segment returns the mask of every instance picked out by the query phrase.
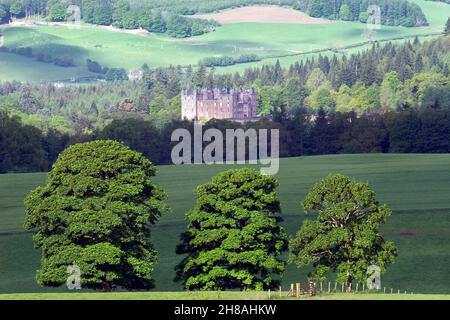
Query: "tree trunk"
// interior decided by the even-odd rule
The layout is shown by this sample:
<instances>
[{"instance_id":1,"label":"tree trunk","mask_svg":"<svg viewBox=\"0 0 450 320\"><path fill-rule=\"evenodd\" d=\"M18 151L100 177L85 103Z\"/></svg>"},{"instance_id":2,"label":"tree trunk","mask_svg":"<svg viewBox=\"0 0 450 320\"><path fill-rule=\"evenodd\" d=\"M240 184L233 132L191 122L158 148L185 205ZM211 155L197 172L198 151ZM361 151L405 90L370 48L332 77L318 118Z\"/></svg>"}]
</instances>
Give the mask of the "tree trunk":
<instances>
[{"instance_id":1,"label":"tree trunk","mask_svg":"<svg viewBox=\"0 0 450 320\"><path fill-rule=\"evenodd\" d=\"M347 292L351 292L352 286L352 281L353 279L351 275L349 275L347 279L347 283L346 284L347 288Z\"/></svg>"},{"instance_id":2,"label":"tree trunk","mask_svg":"<svg viewBox=\"0 0 450 320\"><path fill-rule=\"evenodd\" d=\"M110 282L106 281L105 280L102 284L102 291L105 292L111 292L112 290L112 284Z\"/></svg>"}]
</instances>

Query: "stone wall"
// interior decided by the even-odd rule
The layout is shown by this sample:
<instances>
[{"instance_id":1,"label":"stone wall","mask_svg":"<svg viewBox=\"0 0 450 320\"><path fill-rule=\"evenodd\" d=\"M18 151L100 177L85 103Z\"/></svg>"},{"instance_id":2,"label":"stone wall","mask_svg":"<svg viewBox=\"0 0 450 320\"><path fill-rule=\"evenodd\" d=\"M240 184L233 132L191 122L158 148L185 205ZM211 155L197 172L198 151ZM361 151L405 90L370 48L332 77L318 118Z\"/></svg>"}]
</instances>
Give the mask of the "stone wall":
<instances>
[{"instance_id":1,"label":"stone wall","mask_svg":"<svg viewBox=\"0 0 450 320\"><path fill-rule=\"evenodd\" d=\"M182 118L189 120L207 121L211 119L224 119L240 121L252 120L256 118L256 93L254 89L244 90L206 90L205 89L198 91L182 91Z\"/></svg>"}]
</instances>

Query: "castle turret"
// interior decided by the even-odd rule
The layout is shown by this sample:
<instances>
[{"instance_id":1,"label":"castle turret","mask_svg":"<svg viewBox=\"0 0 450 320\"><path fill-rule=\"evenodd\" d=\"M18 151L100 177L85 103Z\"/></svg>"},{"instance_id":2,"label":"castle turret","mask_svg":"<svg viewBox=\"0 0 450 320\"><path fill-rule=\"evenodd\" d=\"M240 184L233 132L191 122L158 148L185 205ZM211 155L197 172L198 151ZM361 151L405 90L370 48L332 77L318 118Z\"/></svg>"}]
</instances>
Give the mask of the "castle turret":
<instances>
[{"instance_id":1,"label":"castle turret","mask_svg":"<svg viewBox=\"0 0 450 320\"><path fill-rule=\"evenodd\" d=\"M246 90L222 90L218 89L208 90L206 89L190 91L186 90L182 92L182 119L205 121L212 119L224 119L243 122L244 121L251 121L256 119L256 92L253 88Z\"/></svg>"}]
</instances>

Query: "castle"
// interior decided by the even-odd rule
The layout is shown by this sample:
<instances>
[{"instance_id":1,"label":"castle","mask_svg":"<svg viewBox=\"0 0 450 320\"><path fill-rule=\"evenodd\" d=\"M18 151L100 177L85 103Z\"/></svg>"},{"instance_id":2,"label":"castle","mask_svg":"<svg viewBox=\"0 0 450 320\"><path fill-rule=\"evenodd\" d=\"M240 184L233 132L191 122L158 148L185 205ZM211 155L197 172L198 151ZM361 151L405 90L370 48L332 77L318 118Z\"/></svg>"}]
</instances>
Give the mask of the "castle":
<instances>
[{"instance_id":1,"label":"castle","mask_svg":"<svg viewBox=\"0 0 450 320\"><path fill-rule=\"evenodd\" d=\"M203 89L201 90L186 90L182 92L182 119L198 121L207 121L211 119L223 119L242 122L257 120L256 111L256 93L254 89L242 90L224 90L217 89L211 90Z\"/></svg>"}]
</instances>

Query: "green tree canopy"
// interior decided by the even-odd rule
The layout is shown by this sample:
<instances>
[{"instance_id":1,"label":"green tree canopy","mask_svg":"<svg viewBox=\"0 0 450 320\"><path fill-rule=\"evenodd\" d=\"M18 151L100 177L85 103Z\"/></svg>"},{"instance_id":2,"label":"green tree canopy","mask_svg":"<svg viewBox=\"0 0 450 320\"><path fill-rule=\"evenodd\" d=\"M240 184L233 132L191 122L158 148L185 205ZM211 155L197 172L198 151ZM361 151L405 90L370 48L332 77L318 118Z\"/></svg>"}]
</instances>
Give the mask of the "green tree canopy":
<instances>
[{"instance_id":1,"label":"green tree canopy","mask_svg":"<svg viewBox=\"0 0 450 320\"><path fill-rule=\"evenodd\" d=\"M327 78L323 71L319 68L314 68L311 72L308 78L306 83L306 87L311 91L317 90L320 86L326 85L330 85L327 82Z\"/></svg>"},{"instance_id":2,"label":"green tree canopy","mask_svg":"<svg viewBox=\"0 0 450 320\"><path fill-rule=\"evenodd\" d=\"M178 38L184 38L189 37L191 36L192 28L192 23L190 19L177 15L174 15L169 18L169 20L167 24L167 31L170 36Z\"/></svg>"},{"instance_id":3,"label":"green tree canopy","mask_svg":"<svg viewBox=\"0 0 450 320\"><path fill-rule=\"evenodd\" d=\"M123 0L118 0L114 5L114 7L112 17L112 24L114 27L123 28L127 13L129 12L130 8L129 3Z\"/></svg>"},{"instance_id":4,"label":"green tree canopy","mask_svg":"<svg viewBox=\"0 0 450 320\"><path fill-rule=\"evenodd\" d=\"M151 162L138 153L115 141L99 141L70 146L59 157L49 175L47 184L32 191L25 200L26 210L25 229L37 229L34 237L35 245L42 249L41 266L37 273L37 282L44 286L60 286L66 283L68 266L74 264L80 268L82 287L109 290L113 285L131 289L147 289L151 287L153 279L152 274L157 255L149 240L150 228L167 208L164 203L165 193L151 180L156 171Z\"/></svg>"},{"instance_id":5,"label":"green tree canopy","mask_svg":"<svg viewBox=\"0 0 450 320\"><path fill-rule=\"evenodd\" d=\"M325 84L318 87L318 89L312 92L310 96L306 100L308 104L313 110L317 111L321 108L328 112L334 112L336 104L332 93L332 89L329 85Z\"/></svg>"},{"instance_id":6,"label":"green tree canopy","mask_svg":"<svg viewBox=\"0 0 450 320\"><path fill-rule=\"evenodd\" d=\"M265 176L253 169L243 169L226 171L214 177L211 182L202 185L197 188L198 197L195 208L187 213L188 231L182 235L182 243L177 249L177 254L187 254L186 258L177 266L178 274L177 279L182 280L186 289L217 290L233 289L250 290L259 290L276 287L278 280L273 278L273 274L280 274L284 271L285 263L279 256L287 247L287 241L285 231L279 225L280 204L275 193L277 182L273 177Z\"/></svg>"},{"instance_id":7,"label":"green tree canopy","mask_svg":"<svg viewBox=\"0 0 450 320\"><path fill-rule=\"evenodd\" d=\"M159 33L163 33L167 31L167 24L161 13L162 12L157 12L152 18L152 23L150 27L149 26L149 31Z\"/></svg>"},{"instance_id":8,"label":"green tree canopy","mask_svg":"<svg viewBox=\"0 0 450 320\"><path fill-rule=\"evenodd\" d=\"M382 83L380 89L380 102L381 106L384 110L397 111L399 106L400 92L402 88L402 83L396 71L391 71L385 75Z\"/></svg>"},{"instance_id":9,"label":"green tree canopy","mask_svg":"<svg viewBox=\"0 0 450 320\"><path fill-rule=\"evenodd\" d=\"M49 6L48 16L48 20L56 22L61 22L66 20L68 16L67 12L67 8L64 4L60 2L55 2L50 8Z\"/></svg>"},{"instance_id":10,"label":"green tree canopy","mask_svg":"<svg viewBox=\"0 0 450 320\"><path fill-rule=\"evenodd\" d=\"M23 14L23 10L22 3L19 1L14 1L11 5L9 10L12 16L17 17Z\"/></svg>"},{"instance_id":11,"label":"green tree canopy","mask_svg":"<svg viewBox=\"0 0 450 320\"><path fill-rule=\"evenodd\" d=\"M338 280L350 286L355 278L358 282L365 282L369 276L367 272L369 266L376 265L385 273L388 264L393 262L397 252L393 243L384 240L378 229L385 221L392 211L385 205L380 205L376 200L376 195L369 187L367 183L359 182L342 175L330 175L315 185L304 200L303 205L306 212L314 211L318 213L315 221L305 220L301 228L294 239L290 243L290 261L301 267L313 265L315 270L309 275L313 279L322 281L329 270L337 272Z\"/></svg>"},{"instance_id":12,"label":"green tree canopy","mask_svg":"<svg viewBox=\"0 0 450 320\"><path fill-rule=\"evenodd\" d=\"M7 17L8 13L5 8L1 5L0 6L0 23Z\"/></svg>"},{"instance_id":13,"label":"green tree canopy","mask_svg":"<svg viewBox=\"0 0 450 320\"><path fill-rule=\"evenodd\" d=\"M347 4L343 4L340 8L339 15L340 19L345 20L351 20L351 14L349 6Z\"/></svg>"},{"instance_id":14,"label":"green tree canopy","mask_svg":"<svg viewBox=\"0 0 450 320\"><path fill-rule=\"evenodd\" d=\"M436 108L436 109L441 108L445 109L450 108L450 82L447 77L439 73L429 72L424 73L417 73L413 78L406 82L404 87L405 99L408 105L412 106L417 109Z\"/></svg>"}]
</instances>

